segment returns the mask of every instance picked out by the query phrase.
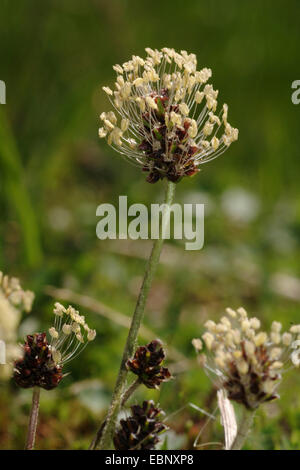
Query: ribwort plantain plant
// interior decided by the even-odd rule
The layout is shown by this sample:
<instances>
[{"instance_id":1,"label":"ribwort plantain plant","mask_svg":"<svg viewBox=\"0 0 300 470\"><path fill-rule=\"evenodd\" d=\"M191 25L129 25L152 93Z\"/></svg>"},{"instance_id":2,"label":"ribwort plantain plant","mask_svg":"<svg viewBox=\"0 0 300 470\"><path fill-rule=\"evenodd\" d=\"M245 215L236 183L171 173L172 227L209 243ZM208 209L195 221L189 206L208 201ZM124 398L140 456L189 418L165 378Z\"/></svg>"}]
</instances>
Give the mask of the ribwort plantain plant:
<instances>
[{"instance_id":1,"label":"ribwort plantain plant","mask_svg":"<svg viewBox=\"0 0 300 470\"><path fill-rule=\"evenodd\" d=\"M185 51L177 52L169 47L157 51L146 47L146 58L134 56L127 62L113 67L117 75L114 92L110 87L102 87L110 100L113 109L101 113L102 126L99 130L99 138L106 138L109 145L128 160L147 174L146 181L154 184L162 180L165 184L165 198L159 236L154 242L145 270L143 281L132 318L118 374L107 415L97 432L89 449L110 449L114 446L116 450L154 449L159 440L159 434L166 430L166 426L161 422L162 410L151 401L144 401L142 405L131 405L131 415L126 419L122 419L117 428L117 415L140 385L153 389L171 379L171 373L163 364L165 353L160 340L153 340L146 345L137 347L138 336L153 278L159 262L176 186L185 177L191 177L200 171L200 166L220 156L238 139L238 130L228 123L228 107L225 103L218 111L218 91L208 82L212 74L209 68L198 70L196 56ZM67 308L57 302L54 308L55 322L48 332L48 337L45 332L28 335L23 348L23 357L15 361L14 378L18 386L33 389L32 409L30 415L26 449L34 449L38 418L40 389L51 390L57 387L64 377L64 366L81 352L88 342L95 338L96 332L90 329L85 320L71 305ZM127 377L129 372L137 377L128 387Z\"/></svg>"},{"instance_id":2,"label":"ribwort plantain plant","mask_svg":"<svg viewBox=\"0 0 300 470\"><path fill-rule=\"evenodd\" d=\"M117 416L125 390L129 361L133 354L153 277L158 264L163 244L163 237L175 192L175 186L182 178L195 175L199 170L199 166L214 159L223 153L238 137L238 130L228 123L228 106L224 104L221 111L217 111L217 101L218 93L208 81L213 73L207 67L197 71L197 60L195 54L189 54L185 51L177 52L173 49L165 48L158 50L146 48L147 57L144 59L136 55L122 65L117 65L113 67L117 75L114 92L110 87L103 87L114 110L101 113L102 126L99 130L99 137L107 139L108 144L130 162L140 167L147 175L147 182L155 183L162 179L167 181L162 227L159 238L155 241L145 269L144 278L132 319L121 363L110 406L105 420L102 424L91 446L92 449L111 449Z\"/></svg>"}]
</instances>

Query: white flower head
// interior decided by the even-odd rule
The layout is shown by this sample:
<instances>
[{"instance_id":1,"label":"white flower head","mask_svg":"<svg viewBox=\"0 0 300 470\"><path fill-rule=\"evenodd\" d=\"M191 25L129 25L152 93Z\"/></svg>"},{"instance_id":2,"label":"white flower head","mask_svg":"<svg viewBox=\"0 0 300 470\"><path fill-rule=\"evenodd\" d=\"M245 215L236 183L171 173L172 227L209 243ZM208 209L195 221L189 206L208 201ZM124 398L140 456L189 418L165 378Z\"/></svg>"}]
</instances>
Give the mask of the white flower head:
<instances>
[{"instance_id":1,"label":"white flower head","mask_svg":"<svg viewBox=\"0 0 300 470\"><path fill-rule=\"evenodd\" d=\"M199 171L199 166L221 155L238 137L238 131L228 123L228 106L224 105L218 113L218 93L208 81L213 73L207 68L197 71L197 60L195 54L189 54L185 51L177 52L173 49L167 48L160 50L146 48L147 55L145 59L135 56L121 66L117 64L113 68L117 74L114 91L108 87L103 88L120 119L112 112L100 114L102 125L99 131L99 138L107 138L108 143L122 155L148 173L147 181L152 183L164 178L176 182L185 176L191 176ZM132 141L137 142L134 147Z\"/></svg>"},{"instance_id":2,"label":"white flower head","mask_svg":"<svg viewBox=\"0 0 300 470\"><path fill-rule=\"evenodd\" d=\"M52 352L52 356L55 363L61 366L68 362L81 353L88 343L96 338L96 331L89 328L84 316L80 315L76 309L70 305L66 308L60 303L56 302L53 312L55 316L54 326L49 329L49 333L51 337L50 347Z\"/></svg>"},{"instance_id":3,"label":"white flower head","mask_svg":"<svg viewBox=\"0 0 300 470\"><path fill-rule=\"evenodd\" d=\"M281 323L273 321L270 332L260 331L260 321L255 317L249 318L245 308L234 310L229 307L226 311L227 315L222 317L218 324L209 319L205 324L207 330L202 336L206 349L207 357L205 366L209 372L213 372L220 388L226 389L228 398L242 404L249 409L254 409L264 402L270 401L278 397L276 390L281 380L285 365L291 360L294 366L300 366L300 339L295 339L295 335L300 333L300 325L294 325L290 328L290 332L281 333L282 327ZM193 343L197 350L197 344L194 339Z\"/></svg>"}]
</instances>

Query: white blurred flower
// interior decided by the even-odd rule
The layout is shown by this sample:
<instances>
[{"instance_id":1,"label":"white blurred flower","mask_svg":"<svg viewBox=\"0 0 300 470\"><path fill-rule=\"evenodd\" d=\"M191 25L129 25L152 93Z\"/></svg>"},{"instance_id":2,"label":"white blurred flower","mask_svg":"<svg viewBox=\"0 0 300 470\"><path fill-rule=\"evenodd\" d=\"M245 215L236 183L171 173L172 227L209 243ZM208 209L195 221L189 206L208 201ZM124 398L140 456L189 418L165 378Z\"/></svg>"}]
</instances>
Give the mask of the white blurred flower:
<instances>
[{"instance_id":1,"label":"white blurred flower","mask_svg":"<svg viewBox=\"0 0 300 470\"><path fill-rule=\"evenodd\" d=\"M18 279L14 277L10 277L0 272L0 339L4 341L6 345L6 365L1 365L0 370L0 378L4 379L8 379L11 374L13 366L13 362L19 355L19 349L17 345L18 328L21 320L21 311L30 312L34 298L34 293L30 291L24 291L22 288Z\"/></svg>"},{"instance_id":2,"label":"white blurred flower","mask_svg":"<svg viewBox=\"0 0 300 470\"><path fill-rule=\"evenodd\" d=\"M296 301L300 301L300 279L294 276L284 273L277 272L279 273L275 273L271 276L269 284L272 291L279 295Z\"/></svg>"},{"instance_id":3,"label":"white blurred flower","mask_svg":"<svg viewBox=\"0 0 300 470\"><path fill-rule=\"evenodd\" d=\"M67 209L63 207L57 207L59 206L51 208L48 212L48 221L51 228L55 231L59 232L63 232L67 230L70 226L72 222L72 216L71 212Z\"/></svg>"},{"instance_id":4,"label":"white blurred flower","mask_svg":"<svg viewBox=\"0 0 300 470\"><path fill-rule=\"evenodd\" d=\"M247 224L254 220L257 216L259 212L260 208L260 203L258 199L255 195L248 191L243 188L235 187L237 188L231 188L225 191L222 196L221 202L223 210L226 216L234 222L242 224Z\"/></svg>"}]
</instances>

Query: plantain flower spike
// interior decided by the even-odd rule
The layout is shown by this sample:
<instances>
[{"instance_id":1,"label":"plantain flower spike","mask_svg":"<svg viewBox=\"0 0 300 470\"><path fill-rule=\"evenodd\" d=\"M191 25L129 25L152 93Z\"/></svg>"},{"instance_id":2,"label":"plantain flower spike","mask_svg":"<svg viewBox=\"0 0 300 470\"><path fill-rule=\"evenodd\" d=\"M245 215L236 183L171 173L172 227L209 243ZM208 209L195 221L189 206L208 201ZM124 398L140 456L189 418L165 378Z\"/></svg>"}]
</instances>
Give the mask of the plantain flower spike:
<instances>
[{"instance_id":1,"label":"plantain flower spike","mask_svg":"<svg viewBox=\"0 0 300 470\"><path fill-rule=\"evenodd\" d=\"M116 450L126 451L127 450L154 450L160 439L160 435L168 429L166 425L161 421L164 417L165 413L151 401L144 401L142 405L135 405L131 406L131 415L126 419L121 419L119 428L115 433L113 440L114 444Z\"/></svg>"},{"instance_id":2,"label":"plantain flower spike","mask_svg":"<svg viewBox=\"0 0 300 470\"><path fill-rule=\"evenodd\" d=\"M104 85L103 89L110 101L114 111L104 112L99 116L103 124L99 130L99 138L107 138L108 144L130 161L148 173L147 181L153 183L165 178L176 183L185 176L191 176L199 172L199 166L218 157L238 138L238 129L232 127L228 122L228 107L225 103L219 111L217 103L218 92L208 81L213 73L208 67L197 71L197 60L195 54L189 54L185 51L177 52L173 49L165 48L157 51L146 47L146 59L134 55L128 62L113 67L117 75L114 90Z\"/></svg>"},{"instance_id":3,"label":"plantain flower spike","mask_svg":"<svg viewBox=\"0 0 300 470\"><path fill-rule=\"evenodd\" d=\"M48 341L46 333L36 333L32 335L28 335L23 348L23 358L16 361L15 366L14 378L17 384L23 388L28 388L36 386L49 390L57 387L63 377L62 369L66 363L78 356L88 343L94 339L96 335L96 331L89 328L85 321L85 317L80 315L71 305L67 309L61 304L56 302L53 310L55 318L54 325L49 329L50 341Z\"/></svg>"},{"instance_id":4,"label":"plantain flower spike","mask_svg":"<svg viewBox=\"0 0 300 470\"><path fill-rule=\"evenodd\" d=\"M226 390L229 399L244 405L248 410L256 410L262 403L271 401L279 397L276 390L282 379L282 374L289 366L300 366L300 325L293 325L288 332L282 333L282 324L274 320L269 333L260 330L260 321L255 317L249 318L245 309L241 307L236 311L230 308L226 309L227 315L222 317L219 323L209 320L204 324L207 330L202 336L202 340L193 340L193 344L198 353L201 349L204 342L206 349L206 359L204 363L208 373L212 373L218 387Z\"/></svg>"}]
</instances>

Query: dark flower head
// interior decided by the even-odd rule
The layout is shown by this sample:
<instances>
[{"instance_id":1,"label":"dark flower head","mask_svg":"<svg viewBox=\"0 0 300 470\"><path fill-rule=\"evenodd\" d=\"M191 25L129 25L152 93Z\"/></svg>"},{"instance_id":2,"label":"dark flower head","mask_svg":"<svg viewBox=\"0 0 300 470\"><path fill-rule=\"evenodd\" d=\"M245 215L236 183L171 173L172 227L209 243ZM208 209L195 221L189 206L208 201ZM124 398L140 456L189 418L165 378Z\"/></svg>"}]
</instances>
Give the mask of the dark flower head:
<instances>
[{"instance_id":1,"label":"dark flower head","mask_svg":"<svg viewBox=\"0 0 300 470\"><path fill-rule=\"evenodd\" d=\"M63 377L62 372L62 367L56 364L53 359L50 347L47 341L46 333L36 333L33 335L28 335L24 347L24 354L23 358L15 362L15 367L14 378L18 386L24 388L28 388L37 386L49 390L55 388L60 382Z\"/></svg>"},{"instance_id":2,"label":"dark flower head","mask_svg":"<svg viewBox=\"0 0 300 470\"><path fill-rule=\"evenodd\" d=\"M127 368L139 377L140 381L149 388L158 388L161 383L170 380L171 376L169 370L161 365L165 357L165 353L162 347L162 343L158 340L154 340L145 346L137 348L133 359L129 359L126 364Z\"/></svg>"},{"instance_id":3,"label":"dark flower head","mask_svg":"<svg viewBox=\"0 0 300 470\"><path fill-rule=\"evenodd\" d=\"M151 450L155 449L155 445L160 441L158 435L167 429L167 426L163 424L160 420L164 415L163 411L155 406L153 401L144 401L142 406L136 405L131 406L131 415L129 418L120 420L120 426L113 439L116 450Z\"/></svg>"},{"instance_id":4,"label":"dark flower head","mask_svg":"<svg viewBox=\"0 0 300 470\"><path fill-rule=\"evenodd\" d=\"M53 312L55 317L54 326L49 328L50 342L47 341L46 333L37 333L28 336L24 346L24 354L23 358L15 362L15 368L14 377L16 382L20 387L27 388L37 386L50 390L56 387L60 382L63 376L62 371L63 365L71 360L79 354L90 341L93 341L96 335L96 331L89 328L83 316L70 305L67 309L56 301Z\"/></svg>"}]
</instances>

